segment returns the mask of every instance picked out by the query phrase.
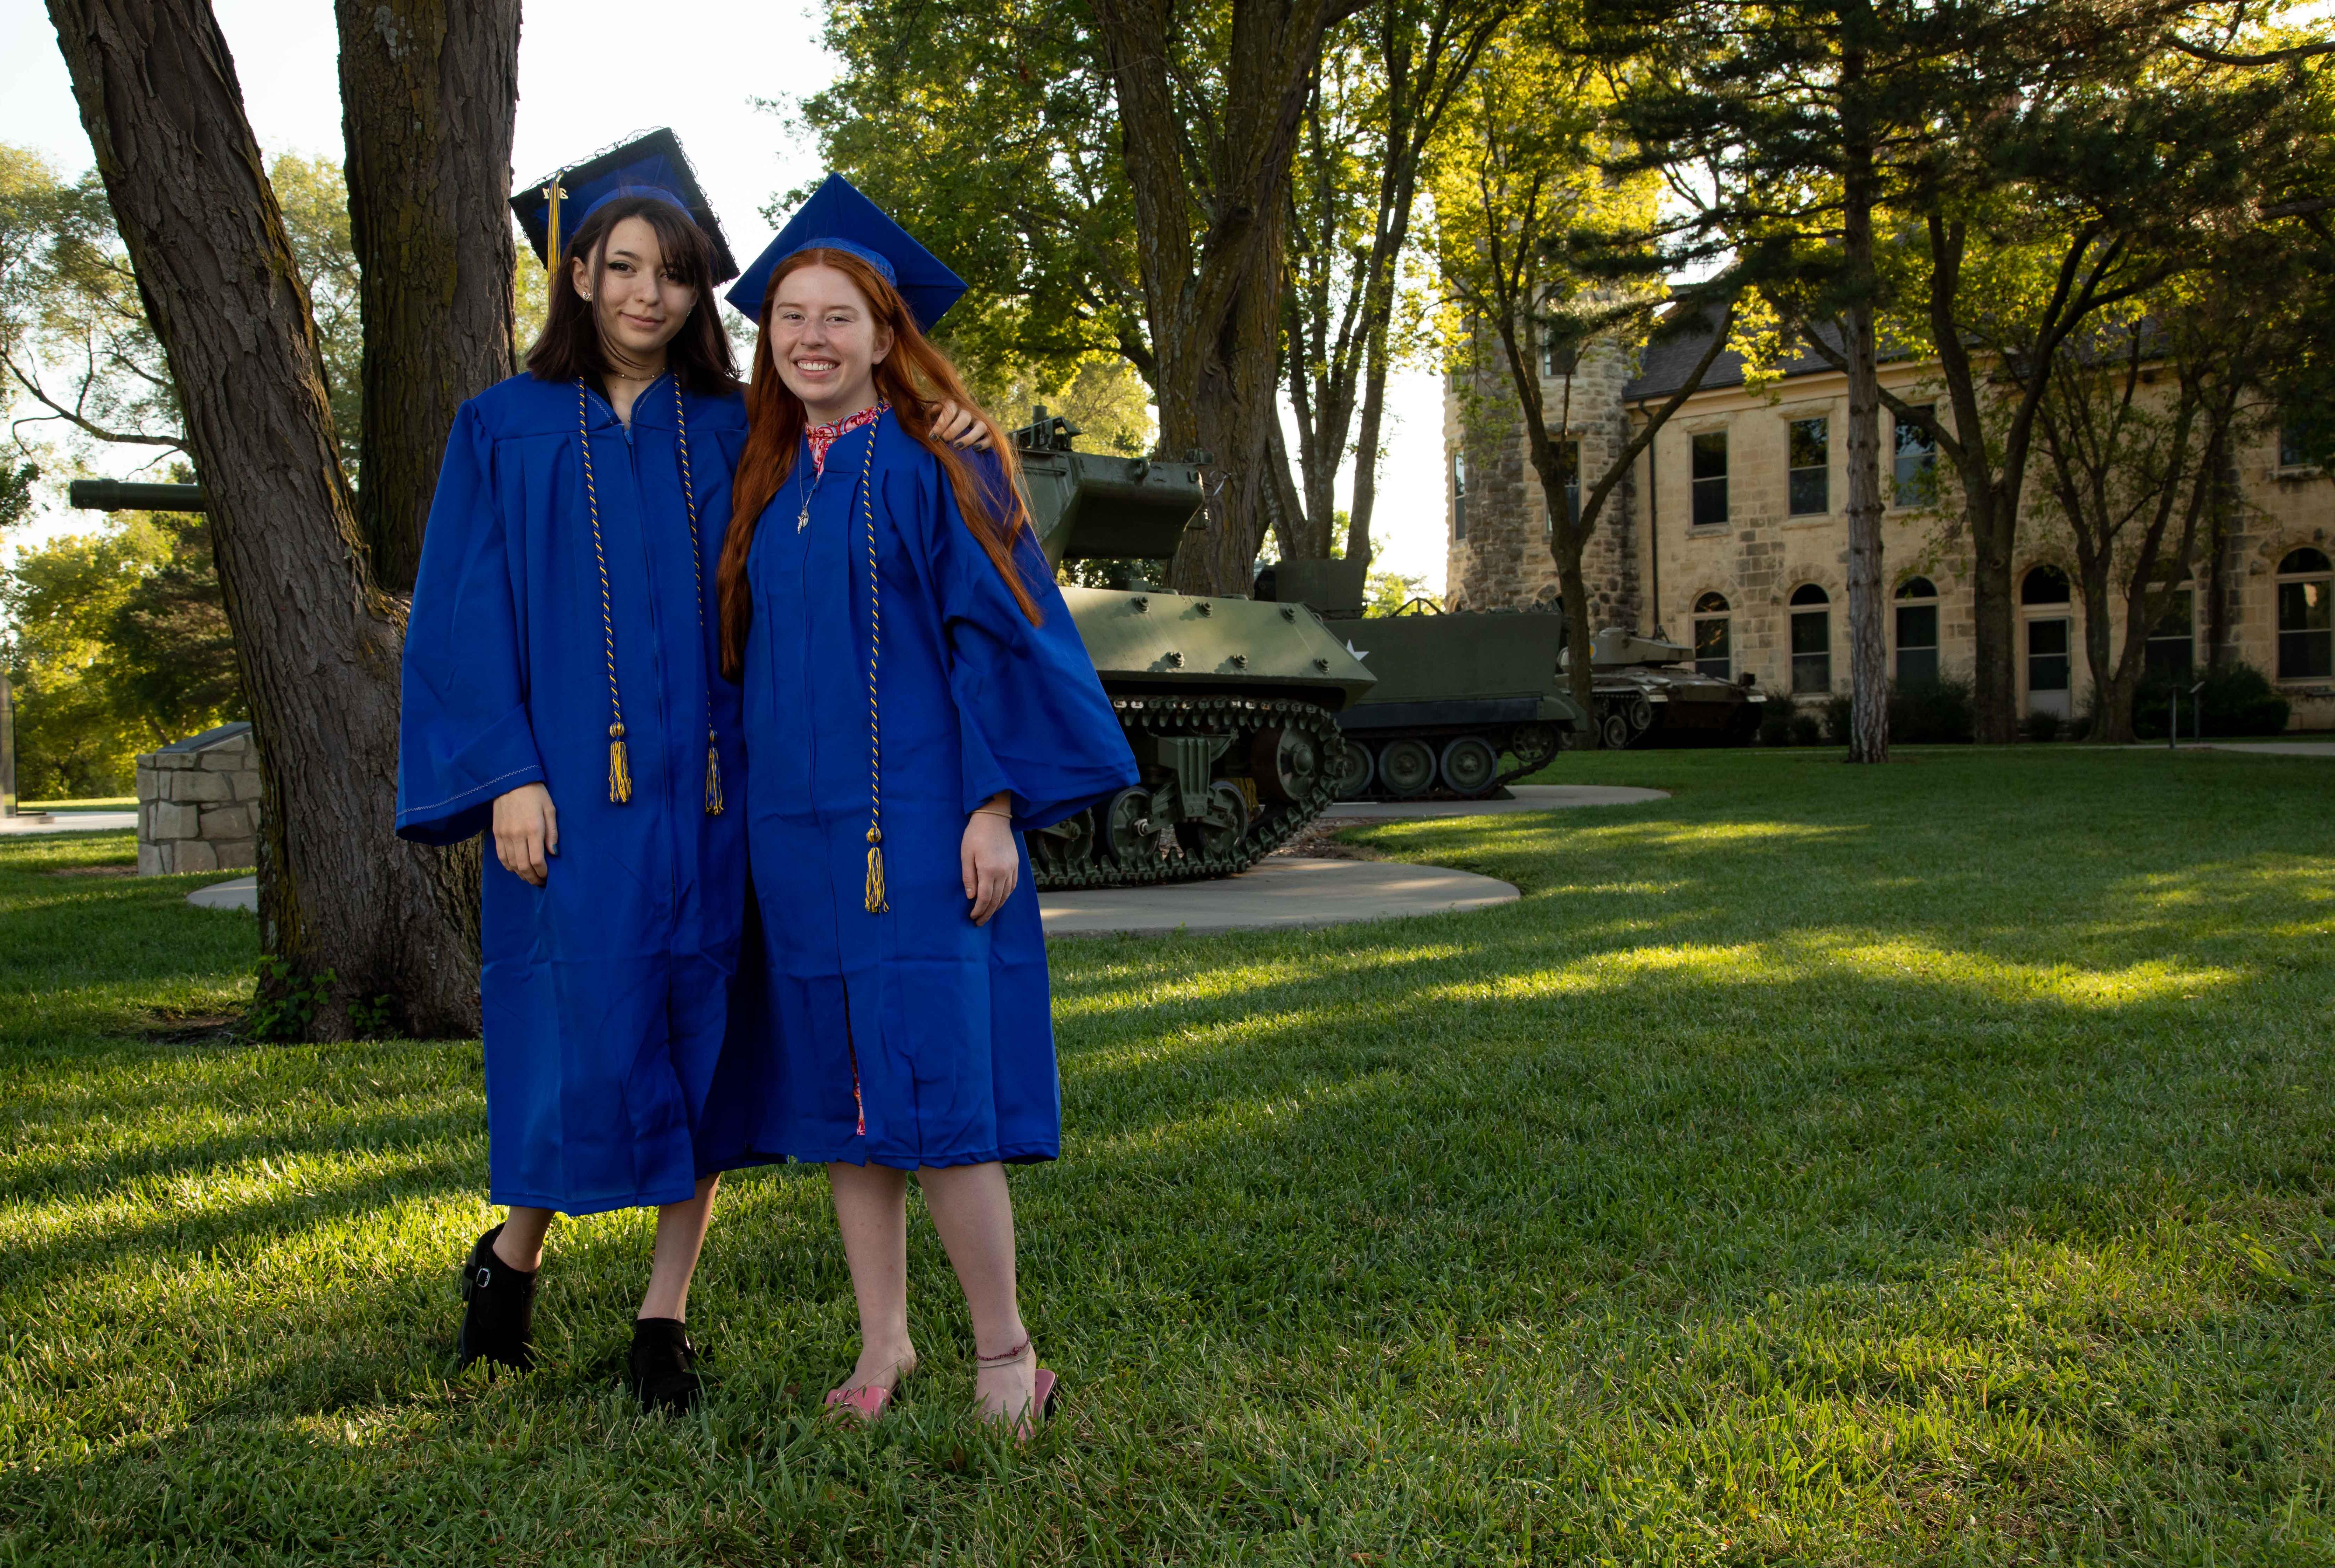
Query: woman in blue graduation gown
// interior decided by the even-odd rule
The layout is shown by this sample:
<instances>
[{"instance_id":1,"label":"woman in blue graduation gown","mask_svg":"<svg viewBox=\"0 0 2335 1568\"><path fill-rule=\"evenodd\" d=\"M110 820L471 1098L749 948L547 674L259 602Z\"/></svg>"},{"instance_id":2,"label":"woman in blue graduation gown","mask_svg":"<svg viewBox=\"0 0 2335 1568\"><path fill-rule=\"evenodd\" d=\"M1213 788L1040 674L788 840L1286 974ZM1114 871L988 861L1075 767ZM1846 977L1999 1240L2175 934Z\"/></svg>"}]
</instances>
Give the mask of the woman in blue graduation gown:
<instances>
[{"instance_id":1,"label":"woman in blue graduation gown","mask_svg":"<svg viewBox=\"0 0 2335 1568\"><path fill-rule=\"evenodd\" d=\"M930 433L931 409L964 388L920 329L964 286L838 178L819 192L729 297L761 318L736 513L720 569L725 670L742 682L749 771L746 816L780 1060L757 1147L828 1166L861 1317L861 1357L829 1403L873 1418L916 1360L906 1321L905 1173L916 1172L972 1310L983 1408L1018 1425L1044 1407L1053 1375L1039 1367L1019 1312L1004 1163L1052 1159L1060 1149L1060 1105L1042 929L1021 832L1053 823L1135 780L1132 756L1033 537L1012 481L1011 450L958 458Z\"/></svg>"},{"instance_id":2,"label":"woman in blue graduation gown","mask_svg":"<svg viewBox=\"0 0 2335 1568\"><path fill-rule=\"evenodd\" d=\"M744 922L744 818L729 802L741 782L737 688L719 677L711 576L729 513L729 486L747 423L712 289L734 272L678 152L637 144L553 179L568 209L528 212L554 271L550 313L528 370L465 403L451 432L429 524L404 652L398 833L443 845L492 830L482 897L482 994L491 1195L509 1217L479 1240L466 1266L460 1360L529 1365L535 1273L552 1215L660 1206L652 1282L635 1327L632 1370L645 1405L683 1406L698 1389L683 1316L718 1172L751 1162L743 1118L721 1115L751 1095L723 1079L727 998Z\"/></svg>"}]
</instances>

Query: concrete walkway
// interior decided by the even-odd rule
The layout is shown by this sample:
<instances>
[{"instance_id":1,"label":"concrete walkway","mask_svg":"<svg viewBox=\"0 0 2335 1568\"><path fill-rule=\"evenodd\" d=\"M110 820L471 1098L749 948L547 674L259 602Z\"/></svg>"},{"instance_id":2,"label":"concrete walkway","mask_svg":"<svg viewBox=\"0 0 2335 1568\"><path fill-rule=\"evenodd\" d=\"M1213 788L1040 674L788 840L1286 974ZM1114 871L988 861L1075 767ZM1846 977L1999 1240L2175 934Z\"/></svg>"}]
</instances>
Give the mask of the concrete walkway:
<instances>
[{"instance_id":1,"label":"concrete walkway","mask_svg":"<svg viewBox=\"0 0 2335 1568\"><path fill-rule=\"evenodd\" d=\"M2335 759L2335 741L2272 741L2269 742L2215 742L2185 743L2182 749L2228 751L2233 752Z\"/></svg>"},{"instance_id":2,"label":"concrete walkway","mask_svg":"<svg viewBox=\"0 0 2335 1568\"><path fill-rule=\"evenodd\" d=\"M1085 889L1042 893L1039 903L1049 937L1114 934L1216 933L1235 930L1316 927L1396 916L1482 909L1516 900L1516 887L1493 878L1444 868L1381 862L1275 857L1233 878L1136 888Z\"/></svg>"},{"instance_id":3,"label":"concrete walkway","mask_svg":"<svg viewBox=\"0 0 2335 1568\"><path fill-rule=\"evenodd\" d=\"M1510 884L1464 872L1383 862L1274 857L1234 878L1146 887L1049 892L1040 895L1041 915L1049 937L1115 934L1213 933L1241 929L1312 927L1402 915L1485 908L1516 900L1519 893ZM257 910L256 877L245 876L208 886L188 895L189 903L214 909Z\"/></svg>"},{"instance_id":4,"label":"concrete walkway","mask_svg":"<svg viewBox=\"0 0 2335 1568\"><path fill-rule=\"evenodd\" d=\"M1342 802L1328 808L1325 817L1363 819L1401 819L1532 812L1598 806L1633 804L1668 799L1668 792L1650 788L1583 785L1517 785L1510 789L1511 799L1491 799L1476 800L1430 799Z\"/></svg>"},{"instance_id":5,"label":"concrete walkway","mask_svg":"<svg viewBox=\"0 0 2335 1568\"><path fill-rule=\"evenodd\" d=\"M187 895L189 903L200 907L256 912L257 900L256 876L245 876L232 880L208 885Z\"/></svg>"},{"instance_id":6,"label":"concrete walkway","mask_svg":"<svg viewBox=\"0 0 2335 1568\"><path fill-rule=\"evenodd\" d=\"M0 834L34 834L130 829L136 828L138 818L136 810L82 810L65 809L38 817L0 818Z\"/></svg>"}]
</instances>

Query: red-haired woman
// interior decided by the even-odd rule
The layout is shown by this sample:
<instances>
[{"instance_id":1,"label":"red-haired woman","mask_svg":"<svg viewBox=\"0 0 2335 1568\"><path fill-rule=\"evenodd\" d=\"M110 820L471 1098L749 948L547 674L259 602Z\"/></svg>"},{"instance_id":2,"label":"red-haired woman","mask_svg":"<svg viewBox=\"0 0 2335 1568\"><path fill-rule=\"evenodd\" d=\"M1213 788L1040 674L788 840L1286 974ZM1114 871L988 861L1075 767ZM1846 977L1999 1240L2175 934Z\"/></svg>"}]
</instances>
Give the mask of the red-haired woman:
<instances>
[{"instance_id":1,"label":"red-haired woman","mask_svg":"<svg viewBox=\"0 0 2335 1568\"><path fill-rule=\"evenodd\" d=\"M1056 1157L1061 1115L1042 929L1019 833L1061 819L1135 779L1133 759L1034 540L1015 488L1012 449L983 414L993 451L960 455L931 429L945 402L974 407L954 370L923 332L964 286L838 178L830 179L729 295L761 322L733 518L719 569L723 670L743 686L751 876L762 916L779 1068L757 1147L827 1165L861 1321L859 1360L828 1404L873 1419L916 1362L906 1308L906 1180L915 1171L971 1309L982 1408L1025 1433L1045 1409L1054 1375L1040 1366L1019 1309L1005 1164Z\"/></svg>"}]
</instances>

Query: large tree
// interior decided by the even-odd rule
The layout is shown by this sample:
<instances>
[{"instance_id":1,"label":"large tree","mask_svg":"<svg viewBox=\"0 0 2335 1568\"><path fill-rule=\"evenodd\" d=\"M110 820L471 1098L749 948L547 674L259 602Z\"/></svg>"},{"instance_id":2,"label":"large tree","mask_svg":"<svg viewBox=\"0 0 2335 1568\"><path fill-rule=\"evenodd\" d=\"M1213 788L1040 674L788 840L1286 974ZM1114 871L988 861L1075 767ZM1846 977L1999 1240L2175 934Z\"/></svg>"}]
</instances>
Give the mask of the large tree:
<instances>
[{"instance_id":1,"label":"large tree","mask_svg":"<svg viewBox=\"0 0 2335 1568\"><path fill-rule=\"evenodd\" d=\"M1277 452L1270 470L1281 484L1267 498L1284 557L1325 558L1338 553L1365 570L1369 557L1389 370L1404 351L1397 321L1400 271L1411 249L1411 223L1429 149L1478 61L1512 15L1510 0L1376 0L1335 31L1303 115L1293 176L1284 343L1285 378L1298 440L1293 489L1286 459ZM1351 455L1353 472L1343 539L1336 538L1336 478Z\"/></svg>"},{"instance_id":2,"label":"large tree","mask_svg":"<svg viewBox=\"0 0 2335 1568\"><path fill-rule=\"evenodd\" d=\"M206 0L52 0L49 8L108 198L184 417L186 443L208 493L218 574L264 766L260 915L266 948L286 961L286 979L322 989L314 1027L329 1036L350 1029L349 1002L389 993L417 1033L470 1033L476 1029L476 946L455 916L475 898L475 860L404 845L392 837L402 605L377 586L339 452L312 313L280 210L245 114L232 56ZM508 143L513 73L478 69L455 74L485 95L485 153L499 174ZM485 287L508 313L509 271L462 274L427 252L394 261L430 274L449 296ZM515 44L515 28L448 32L446 46L493 52ZM490 210L468 208L464 221L508 233L499 190ZM360 21L390 27L403 11L370 7ZM461 200L480 202L495 182L470 179ZM351 116L360 141L366 115Z\"/></svg>"},{"instance_id":3,"label":"large tree","mask_svg":"<svg viewBox=\"0 0 2335 1568\"><path fill-rule=\"evenodd\" d=\"M500 211L509 194L520 7L516 0L336 0L350 237L360 271L364 354L357 516L378 586L391 593L411 593L445 437L461 402L512 373L514 245L509 222L480 222L481 213Z\"/></svg>"}]
</instances>

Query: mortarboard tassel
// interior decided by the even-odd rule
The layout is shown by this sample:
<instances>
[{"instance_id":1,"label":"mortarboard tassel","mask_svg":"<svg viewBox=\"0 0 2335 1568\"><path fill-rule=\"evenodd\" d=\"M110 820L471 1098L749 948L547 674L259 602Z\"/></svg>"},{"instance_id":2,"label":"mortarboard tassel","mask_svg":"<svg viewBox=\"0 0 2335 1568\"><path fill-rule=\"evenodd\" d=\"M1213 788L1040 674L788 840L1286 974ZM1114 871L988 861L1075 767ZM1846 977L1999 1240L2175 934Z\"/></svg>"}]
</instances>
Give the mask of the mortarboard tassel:
<instances>
[{"instance_id":1,"label":"mortarboard tassel","mask_svg":"<svg viewBox=\"0 0 2335 1568\"><path fill-rule=\"evenodd\" d=\"M719 755L713 734L709 731L709 745L705 782L705 814L714 816L722 815L724 801L719 770Z\"/></svg>"},{"instance_id":2,"label":"mortarboard tassel","mask_svg":"<svg viewBox=\"0 0 2335 1568\"><path fill-rule=\"evenodd\" d=\"M868 850L865 903L866 911L871 915L888 913L880 835L877 830L871 828L868 833L870 847Z\"/></svg>"},{"instance_id":3,"label":"mortarboard tassel","mask_svg":"<svg viewBox=\"0 0 2335 1568\"><path fill-rule=\"evenodd\" d=\"M615 724L610 727L611 742L609 751L609 791L612 803L629 803L634 788L629 772L627 749L624 739L625 730L622 724Z\"/></svg>"}]
</instances>

